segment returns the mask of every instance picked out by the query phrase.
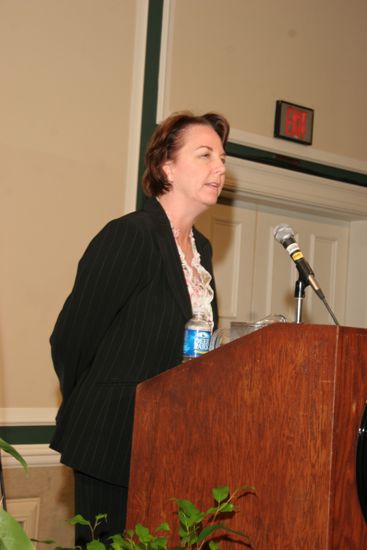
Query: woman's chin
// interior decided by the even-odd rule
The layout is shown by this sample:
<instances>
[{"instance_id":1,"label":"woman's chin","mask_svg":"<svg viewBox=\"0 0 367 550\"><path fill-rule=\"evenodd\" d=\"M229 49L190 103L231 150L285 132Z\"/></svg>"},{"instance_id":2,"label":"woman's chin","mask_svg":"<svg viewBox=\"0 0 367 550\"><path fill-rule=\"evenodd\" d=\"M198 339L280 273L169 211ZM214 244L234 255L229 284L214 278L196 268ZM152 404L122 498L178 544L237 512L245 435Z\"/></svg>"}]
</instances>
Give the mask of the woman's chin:
<instances>
[{"instance_id":1,"label":"woman's chin","mask_svg":"<svg viewBox=\"0 0 367 550\"><path fill-rule=\"evenodd\" d=\"M211 190L207 193L206 194L205 199L205 203L206 203L208 207L215 205L217 203L220 193L219 194L218 190Z\"/></svg>"}]
</instances>

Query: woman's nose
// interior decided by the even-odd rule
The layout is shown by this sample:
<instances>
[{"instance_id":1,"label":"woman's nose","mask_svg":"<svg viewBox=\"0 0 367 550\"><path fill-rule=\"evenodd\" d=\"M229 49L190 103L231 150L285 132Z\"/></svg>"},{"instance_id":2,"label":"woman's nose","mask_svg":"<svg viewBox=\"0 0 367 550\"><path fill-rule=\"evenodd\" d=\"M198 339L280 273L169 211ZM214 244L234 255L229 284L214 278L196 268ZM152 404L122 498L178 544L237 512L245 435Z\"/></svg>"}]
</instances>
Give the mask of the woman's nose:
<instances>
[{"instance_id":1,"label":"woman's nose","mask_svg":"<svg viewBox=\"0 0 367 550\"><path fill-rule=\"evenodd\" d=\"M215 162L215 171L221 175L224 175L225 173L226 168L222 158L218 158Z\"/></svg>"}]
</instances>

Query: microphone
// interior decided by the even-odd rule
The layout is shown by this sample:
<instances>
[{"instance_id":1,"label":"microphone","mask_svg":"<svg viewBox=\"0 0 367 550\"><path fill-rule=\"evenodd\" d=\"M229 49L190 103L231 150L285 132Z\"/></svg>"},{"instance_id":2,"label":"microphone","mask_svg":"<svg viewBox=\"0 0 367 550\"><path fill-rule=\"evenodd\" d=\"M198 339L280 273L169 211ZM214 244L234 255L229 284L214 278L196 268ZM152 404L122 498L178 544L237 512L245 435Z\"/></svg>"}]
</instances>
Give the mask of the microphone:
<instances>
[{"instance_id":1,"label":"microphone","mask_svg":"<svg viewBox=\"0 0 367 550\"><path fill-rule=\"evenodd\" d=\"M325 296L320 287L309 264L306 260L297 242L296 242L293 230L288 224L280 224L274 228L273 233L274 238L284 247L294 262L305 285L309 284L317 294L321 300L325 301Z\"/></svg>"}]
</instances>

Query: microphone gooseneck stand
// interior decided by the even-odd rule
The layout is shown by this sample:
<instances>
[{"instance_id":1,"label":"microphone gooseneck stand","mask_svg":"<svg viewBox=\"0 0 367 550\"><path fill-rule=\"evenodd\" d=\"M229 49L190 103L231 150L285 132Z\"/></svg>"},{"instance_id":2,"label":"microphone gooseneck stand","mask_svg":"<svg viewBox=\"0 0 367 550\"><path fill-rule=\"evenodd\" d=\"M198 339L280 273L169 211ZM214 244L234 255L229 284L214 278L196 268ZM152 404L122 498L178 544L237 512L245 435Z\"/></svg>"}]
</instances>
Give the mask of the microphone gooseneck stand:
<instances>
[{"instance_id":1,"label":"microphone gooseneck stand","mask_svg":"<svg viewBox=\"0 0 367 550\"><path fill-rule=\"evenodd\" d=\"M308 285L309 287L309 281L303 277L299 271L299 277L295 284L295 291L294 295L296 302L295 319L295 323L299 324L302 323L302 312L303 300L305 296L305 290ZM337 320L326 299L321 289L317 289L319 290L315 292L322 301L333 320L335 325L339 326L339 322Z\"/></svg>"},{"instance_id":2,"label":"microphone gooseneck stand","mask_svg":"<svg viewBox=\"0 0 367 550\"><path fill-rule=\"evenodd\" d=\"M295 322L295 323L299 324L302 323L302 312L303 300L305 296L305 287L308 285L305 285L301 277L299 277L295 284L295 291L294 296L296 301Z\"/></svg>"},{"instance_id":3,"label":"microphone gooseneck stand","mask_svg":"<svg viewBox=\"0 0 367 550\"><path fill-rule=\"evenodd\" d=\"M333 320L336 325L340 325L326 300L325 296L320 287L315 277L312 269L306 260L297 242L296 242L293 229L288 224L279 224L273 231L273 236L286 250L294 262L298 271L299 277L295 286L296 312L296 323L302 323L302 304L305 294L305 288L310 284L317 295L322 301Z\"/></svg>"}]
</instances>

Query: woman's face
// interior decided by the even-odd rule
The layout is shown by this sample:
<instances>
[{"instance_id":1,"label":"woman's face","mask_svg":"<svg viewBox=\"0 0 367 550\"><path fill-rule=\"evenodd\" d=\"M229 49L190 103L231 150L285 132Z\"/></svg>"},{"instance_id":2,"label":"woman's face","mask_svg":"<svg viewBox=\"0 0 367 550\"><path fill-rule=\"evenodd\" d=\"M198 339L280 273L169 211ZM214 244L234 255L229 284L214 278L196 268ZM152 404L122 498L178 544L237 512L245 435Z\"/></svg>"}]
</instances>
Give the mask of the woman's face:
<instances>
[{"instance_id":1,"label":"woman's face","mask_svg":"<svg viewBox=\"0 0 367 550\"><path fill-rule=\"evenodd\" d=\"M191 207L199 211L203 210L216 203L224 184L225 168L225 152L220 138L211 126L201 125L191 125L184 130L182 147L176 152L175 158L165 163L163 168L172 186L169 192L179 200L183 206Z\"/></svg>"}]
</instances>

